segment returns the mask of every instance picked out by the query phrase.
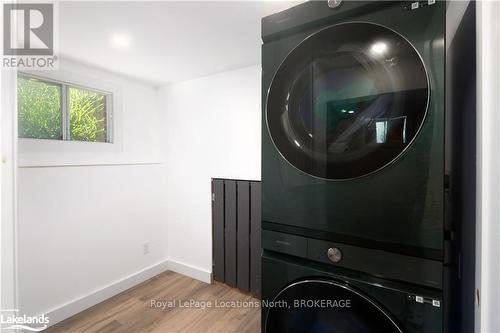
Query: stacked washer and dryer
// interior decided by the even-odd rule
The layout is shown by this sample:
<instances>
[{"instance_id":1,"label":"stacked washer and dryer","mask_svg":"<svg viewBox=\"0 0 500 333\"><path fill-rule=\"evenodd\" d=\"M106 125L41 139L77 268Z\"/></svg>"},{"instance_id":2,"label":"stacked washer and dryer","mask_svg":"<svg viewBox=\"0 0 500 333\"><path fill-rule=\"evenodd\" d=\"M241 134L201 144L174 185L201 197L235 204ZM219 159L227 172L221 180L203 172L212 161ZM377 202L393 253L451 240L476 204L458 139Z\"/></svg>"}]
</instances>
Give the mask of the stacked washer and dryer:
<instances>
[{"instance_id":1,"label":"stacked washer and dryer","mask_svg":"<svg viewBox=\"0 0 500 333\"><path fill-rule=\"evenodd\" d=\"M457 169L455 135L451 129L463 126L463 117L452 117L445 106L449 88L445 88L446 68L446 3L442 1L423 1L409 2L389 1L373 2L311 1L262 19L263 42L262 223L262 297L264 301L262 323L264 332L442 332L451 329L447 322L454 312L446 308L453 298L457 269L454 239L458 234L447 221L449 215L451 180Z\"/></svg>"}]
</instances>

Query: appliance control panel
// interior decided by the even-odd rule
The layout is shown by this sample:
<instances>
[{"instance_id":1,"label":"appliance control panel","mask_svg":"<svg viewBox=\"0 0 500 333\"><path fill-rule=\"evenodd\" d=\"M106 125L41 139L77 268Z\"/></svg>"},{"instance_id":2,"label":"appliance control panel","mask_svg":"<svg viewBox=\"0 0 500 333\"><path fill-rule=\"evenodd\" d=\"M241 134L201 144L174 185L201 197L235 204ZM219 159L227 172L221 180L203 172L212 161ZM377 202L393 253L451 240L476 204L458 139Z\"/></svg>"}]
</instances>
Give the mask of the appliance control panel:
<instances>
[{"instance_id":1,"label":"appliance control panel","mask_svg":"<svg viewBox=\"0 0 500 333\"><path fill-rule=\"evenodd\" d=\"M403 9L406 10L416 10L425 7L434 5L436 2L436 0L426 0L422 1L405 1L403 5Z\"/></svg>"},{"instance_id":2,"label":"appliance control panel","mask_svg":"<svg viewBox=\"0 0 500 333\"><path fill-rule=\"evenodd\" d=\"M414 301L418 303L427 304L429 304L435 307L441 307L441 301L437 299L428 298L423 296L415 295L408 295L408 299Z\"/></svg>"},{"instance_id":3,"label":"appliance control panel","mask_svg":"<svg viewBox=\"0 0 500 333\"><path fill-rule=\"evenodd\" d=\"M262 229L262 245L263 249L310 260L355 271L367 273L382 278L397 280L440 289L442 288L442 261L414 257L382 250L362 247L319 239L309 238L297 235Z\"/></svg>"}]
</instances>

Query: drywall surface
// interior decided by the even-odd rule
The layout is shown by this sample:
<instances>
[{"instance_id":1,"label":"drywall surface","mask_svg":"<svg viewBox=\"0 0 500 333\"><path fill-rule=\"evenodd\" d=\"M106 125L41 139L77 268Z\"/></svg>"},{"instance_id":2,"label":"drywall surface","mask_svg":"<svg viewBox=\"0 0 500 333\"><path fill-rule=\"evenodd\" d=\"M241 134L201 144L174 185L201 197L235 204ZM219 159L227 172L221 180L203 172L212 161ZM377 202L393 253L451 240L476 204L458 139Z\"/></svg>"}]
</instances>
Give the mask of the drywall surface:
<instances>
[{"instance_id":1,"label":"drywall surface","mask_svg":"<svg viewBox=\"0 0 500 333\"><path fill-rule=\"evenodd\" d=\"M260 89L261 71L259 65L166 86L160 89L164 119L162 123L164 134L162 144L168 178L167 194L168 206L168 245L169 259L211 273L212 265L211 188L211 178L227 178L260 180L261 93Z\"/></svg>"},{"instance_id":2,"label":"drywall surface","mask_svg":"<svg viewBox=\"0 0 500 333\"><path fill-rule=\"evenodd\" d=\"M478 191L477 204L478 209L476 239L476 331L488 333L500 332L500 324L499 312L500 304L500 288L498 282L500 278L500 268L498 257L500 250L500 212L498 202L500 194L500 177L498 171L500 167L500 155L498 151L500 115L498 111L498 93L500 89L500 66L498 60L500 53L499 35L500 25L498 18L500 14L500 3L495 1L477 1L477 19L478 99L478 118L477 122L478 144L478 172L477 187Z\"/></svg>"},{"instance_id":3,"label":"drywall surface","mask_svg":"<svg viewBox=\"0 0 500 333\"><path fill-rule=\"evenodd\" d=\"M159 96L156 88L143 83L73 62L62 62L60 71L38 74L67 82L108 87L114 94L115 139L113 143L66 142L43 140L19 140L18 203L18 245L19 305L23 314L53 314L58 321L120 290L111 286L120 282L122 286L130 286L127 279L135 283L158 271L157 267L167 259L166 232L165 168L160 162Z\"/></svg>"}]
</instances>

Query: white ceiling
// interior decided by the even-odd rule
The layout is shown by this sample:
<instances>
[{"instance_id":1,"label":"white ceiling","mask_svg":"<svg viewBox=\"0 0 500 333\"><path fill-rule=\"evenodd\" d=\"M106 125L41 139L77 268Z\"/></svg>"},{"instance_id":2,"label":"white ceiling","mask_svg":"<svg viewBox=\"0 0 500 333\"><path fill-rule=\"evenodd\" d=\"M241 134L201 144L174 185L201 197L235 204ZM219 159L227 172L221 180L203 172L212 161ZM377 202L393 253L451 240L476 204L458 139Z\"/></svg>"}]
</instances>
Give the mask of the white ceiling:
<instances>
[{"instance_id":1,"label":"white ceiling","mask_svg":"<svg viewBox=\"0 0 500 333\"><path fill-rule=\"evenodd\" d=\"M207 1L195 2L181 1L174 2L59 2L59 47L61 56L141 79L157 85L189 79L260 63L260 23L261 17L283 10L298 3L297 1L235 1L217 2Z\"/></svg>"}]
</instances>

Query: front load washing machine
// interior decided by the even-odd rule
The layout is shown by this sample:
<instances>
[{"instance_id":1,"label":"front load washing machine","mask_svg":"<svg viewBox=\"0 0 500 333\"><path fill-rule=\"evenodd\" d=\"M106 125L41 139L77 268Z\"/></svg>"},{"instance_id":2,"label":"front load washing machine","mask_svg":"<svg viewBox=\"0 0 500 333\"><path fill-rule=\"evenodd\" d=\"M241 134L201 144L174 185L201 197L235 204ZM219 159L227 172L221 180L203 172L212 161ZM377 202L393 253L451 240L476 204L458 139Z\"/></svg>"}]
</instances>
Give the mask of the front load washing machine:
<instances>
[{"instance_id":1,"label":"front load washing machine","mask_svg":"<svg viewBox=\"0 0 500 333\"><path fill-rule=\"evenodd\" d=\"M338 332L342 333L371 332L398 333L441 332L442 309L438 306L441 302L440 293L435 291L409 284L385 280L349 270L337 269L298 258L293 258L268 251L263 257L261 266L266 274L273 274L273 279L269 278L263 286L263 295L274 295L271 299L265 300L262 320L264 332Z\"/></svg>"}]
</instances>

